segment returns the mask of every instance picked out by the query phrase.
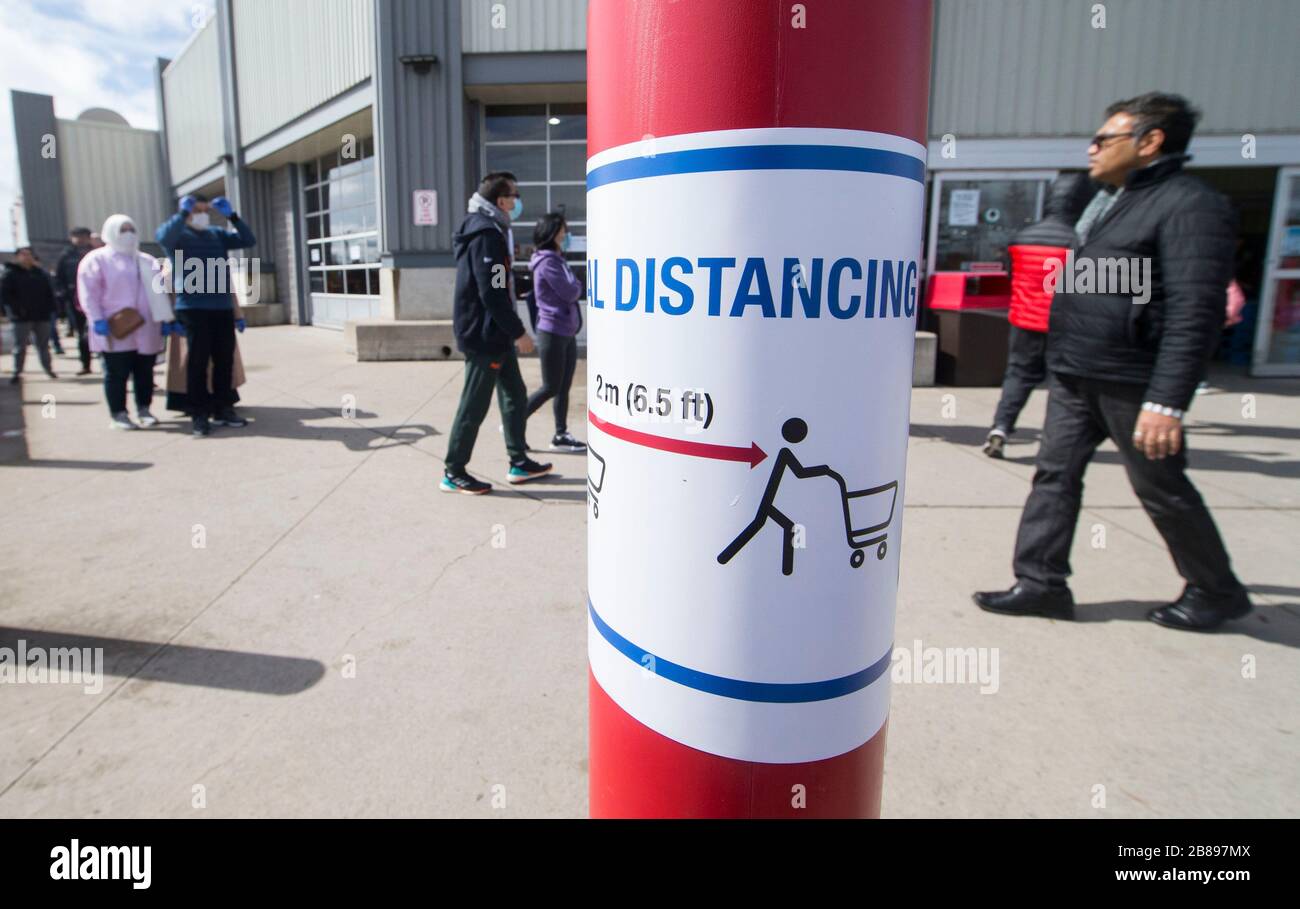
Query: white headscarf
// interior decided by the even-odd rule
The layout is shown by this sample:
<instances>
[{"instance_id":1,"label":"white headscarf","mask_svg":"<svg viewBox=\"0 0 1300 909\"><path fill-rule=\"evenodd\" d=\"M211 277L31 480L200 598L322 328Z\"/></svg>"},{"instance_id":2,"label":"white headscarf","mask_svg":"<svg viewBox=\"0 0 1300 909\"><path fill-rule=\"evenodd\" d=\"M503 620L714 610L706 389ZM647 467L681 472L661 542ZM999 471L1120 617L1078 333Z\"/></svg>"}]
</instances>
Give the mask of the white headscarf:
<instances>
[{"instance_id":1,"label":"white headscarf","mask_svg":"<svg viewBox=\"0 0 1300 909\"><path fill-rule=\"evenodd\" d=\"M117 253L133 255L139 250L139 238L135 223L130 217L123 214L114 214L107 218L101 230L101 236L107 246ZM128 224L132 226L133 231L124 234L122 230L123 226Z\"/></svg>"}]
</instances>

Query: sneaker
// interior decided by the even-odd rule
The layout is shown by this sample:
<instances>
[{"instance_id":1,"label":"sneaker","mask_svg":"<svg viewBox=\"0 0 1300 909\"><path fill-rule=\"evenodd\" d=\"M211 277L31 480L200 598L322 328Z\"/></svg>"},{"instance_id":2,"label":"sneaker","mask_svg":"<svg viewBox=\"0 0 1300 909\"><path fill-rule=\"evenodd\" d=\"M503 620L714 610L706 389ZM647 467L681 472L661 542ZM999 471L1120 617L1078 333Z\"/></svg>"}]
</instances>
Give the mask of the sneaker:
<instances>
[{"instance_id":1,"label":"sneaker","mask_svg":"<svg viewBox=\"0 0 1300 909\"><path fill-rule=\"evenodd\" d=\"M1004 458L1004 449L1007 437L1004 431L997 429L993 429L988 436L983 451L988 457L998 459Z\"/></svg>"},{"instance_id":2,"label":"sneaker","mask_svg":"<svg viewBox=\"0 0 1300 909\"><path fill-rule=\"evenodd\" d=\"M58 378L57 374L52 370L45 370L45 373L49 379L53 380L57 380Z\"/></svg>"},{"instance_id":3,"label":"sneaker","mask_svg":"<svg viewBox=\"0 0 1300 909\"><path fill-rule=\"evenodd\" d=\"M552 469L552 464L548 463L543 464L526 457L510 465L507 479L509 483L515 485L527 482L550 473Z\"/></svg>"},{"instance_id":4,"label":"sneaker","mask_svg":"<svg viewBox=\"0 0 1300 909\"><path fill-rule=\"evenodd\" d=\"M238 415L232 407L227 407L212 417L211 421L214 425L234 427L238 428L248 426L248 421Z\"/></svg>"},{"instance_id":5,"label":"sneaker","mask_svg":"<svg viewBox=\"0 0 1300 909\"><path fill-rule=\"evenodd\" d=\"M152 427L158 425L159 421L146 407L138 411L137 418L139 425L143 427Z\"/></svg>"},{"instance_id":6,"label":"sneaker","mask_svg":"<svg viewBox=\"0 0 1300 909\"><path fill-rule=\"evenodd\" d=\"M470 495L480 495L488 493L492 490L491 484L475 479L463 471L456 473L445 471L440 483L440 490L444 492L460 493Z\"/></svg>"},{"instance_id":7,"label":"sneaker","mask_svg":"<svg viewBox=\"0 0 1300 909\"><path fill-rule=\"evenodd\" d=\"M113 414L110 424L110 429L127 430L134 430L138 429L137 425L131 421L129 414L125 411Z\"/></svg>"},{"instance_id":8,"label":"sneaker","mask_svg":"<svg viewBox=\"0 0 1300 909\"><path fill-rule=\"evenodd\" d=\"M93 375L93 371L88 367L84 367L75 374L79 376Z\"/></svg>"},{"instance_id":9,"label":"sneaker","mask_svg":"<svg viewBox=\"0 0 1300 909\"><path fill-rule=\"evenodd\" d=\"M584 453L587 449L586 445L574 437L569 432L565 431L556 433L553 437L551 443L551 449L557 451L579 453Z\"/></svg>"},{"instance_id":10,"label":"sneaker","mask_svg":"<svg viewBox=\"0 0 1300 909\"><path fill-rule=\"evenodd\" d=\"M198 437L206 437L210 435L211 431L211 427L209 419L205 416L196 416L192 418L192 435Z\"/></svg>"}]
</instances>

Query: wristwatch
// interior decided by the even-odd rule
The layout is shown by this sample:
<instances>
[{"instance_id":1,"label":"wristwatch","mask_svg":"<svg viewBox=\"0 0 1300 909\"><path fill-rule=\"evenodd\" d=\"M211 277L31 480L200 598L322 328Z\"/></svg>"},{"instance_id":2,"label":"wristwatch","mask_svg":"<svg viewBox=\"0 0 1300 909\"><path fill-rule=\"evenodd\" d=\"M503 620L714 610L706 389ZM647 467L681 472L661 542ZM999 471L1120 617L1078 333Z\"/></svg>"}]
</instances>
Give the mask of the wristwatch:
<instances>
[{"instance_id":1,"label":"wristwatch","mask_svg":"<svg viewBox=\"0 0 1300 909\"><path fill-rule=\"evenodd\" d=\"M1148 401L1141 405L1142 410L1176 418L1181 421L1186 413L1182 410Z\"/></svg>"}]
</instances>

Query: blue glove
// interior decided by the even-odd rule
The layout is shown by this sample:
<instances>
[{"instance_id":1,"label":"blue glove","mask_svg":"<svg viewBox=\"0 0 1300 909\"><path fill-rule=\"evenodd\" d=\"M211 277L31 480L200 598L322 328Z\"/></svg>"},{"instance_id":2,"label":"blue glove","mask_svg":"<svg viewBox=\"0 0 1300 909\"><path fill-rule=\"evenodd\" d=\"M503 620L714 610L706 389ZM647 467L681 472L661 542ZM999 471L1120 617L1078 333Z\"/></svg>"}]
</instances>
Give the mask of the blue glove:
<instances>
[{"instance_id":1,"label":"blue glove","mask_svg":"<svg viewBox=\"0 0 1300 909\"><path fill-rule=\"evenodd\" d=\"M96 334L106 337L109 335L109 328L108 321L103 319L94 321L93 325L93 329Z\"/></svg>"},{"instance_id":2,"label":"blue glove","mask_svg":"<svg viewBox=\"0 0 1300 909\"><path fill-rule=\"evenodd\" d=\"M243 333L246 327L246 320L242 318L236 320L235 324L238 332Z\"/></svg>"},{"instance_id":3,"label":"blue glove","mask_svg":"<svg viewBox=\"0 0 1300 909\"><path fill-rule=\"evenodd\" d=\"M224 196L219 196L212 201L211 206L225 218L230 219L234 214L233 204Z\"/></svg>"},{"instance_id":4,"label":"blue glove","mask_svg":"<svg viewBox=\"0 0 1300 909\"><path fill-rule=\"evenodd\" d=\"M187 214L191 212L196 202L195 198L191 195L186 195L179 200L179 209Z\"/></svg>"}]
</instances>

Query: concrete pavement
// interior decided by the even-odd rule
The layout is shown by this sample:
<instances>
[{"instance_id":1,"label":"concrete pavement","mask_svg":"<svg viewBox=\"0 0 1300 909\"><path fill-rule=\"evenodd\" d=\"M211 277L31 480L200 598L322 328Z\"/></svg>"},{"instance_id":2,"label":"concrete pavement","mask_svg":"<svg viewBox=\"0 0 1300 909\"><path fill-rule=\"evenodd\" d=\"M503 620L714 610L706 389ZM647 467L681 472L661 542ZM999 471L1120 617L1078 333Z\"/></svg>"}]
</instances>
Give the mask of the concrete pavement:
<instances>
[{"instance_id":1,"label":"concrete pavement","mask_svg":"<svg viewBox=\"0 0 1300 909\"><path fill-rule=\"evenodd\" d=\"M240 338L249 375L242 408L253 424L196 441L179 419L138 433L109 432L98 376L46 380L30 366L21 391L0 387L0 554L0 647L103 647L106 678L98 694L74 685L0 685L6 734L0 749L0 816L583 816L586 811L585 458L557 453L555 478L519 489L502 488L506 462L493 408L470 469L499 485L486 499L441 495L435 485L460 388L459 362L353 363L335 332L288 327L252 329ZM1090 469L1074 559L1078 623L987 616L968 601L971 590L1008 585L1010 549L1029 479L1046 393L1036 391L1006 461L993 463L977 451L997 399L996 389L918 389L914 393L896 646L923 662L927 648L982 648L997 659L996 686L900 680L894 687L884 802L886 816L1296 816L1300 811L1300 406L1300 382L1223 376L1192 410L1193 471L1259 608L1217 635L1178 634L1143 620L1149 606L1176 597L1181 583L1108 444ZM585 390L578 370L570 426L585 437ZM534 418L533 442L549 434L549 409ZM527 359L525 380L537 384L537 360Z\"/></svg>"}]
</instances>

